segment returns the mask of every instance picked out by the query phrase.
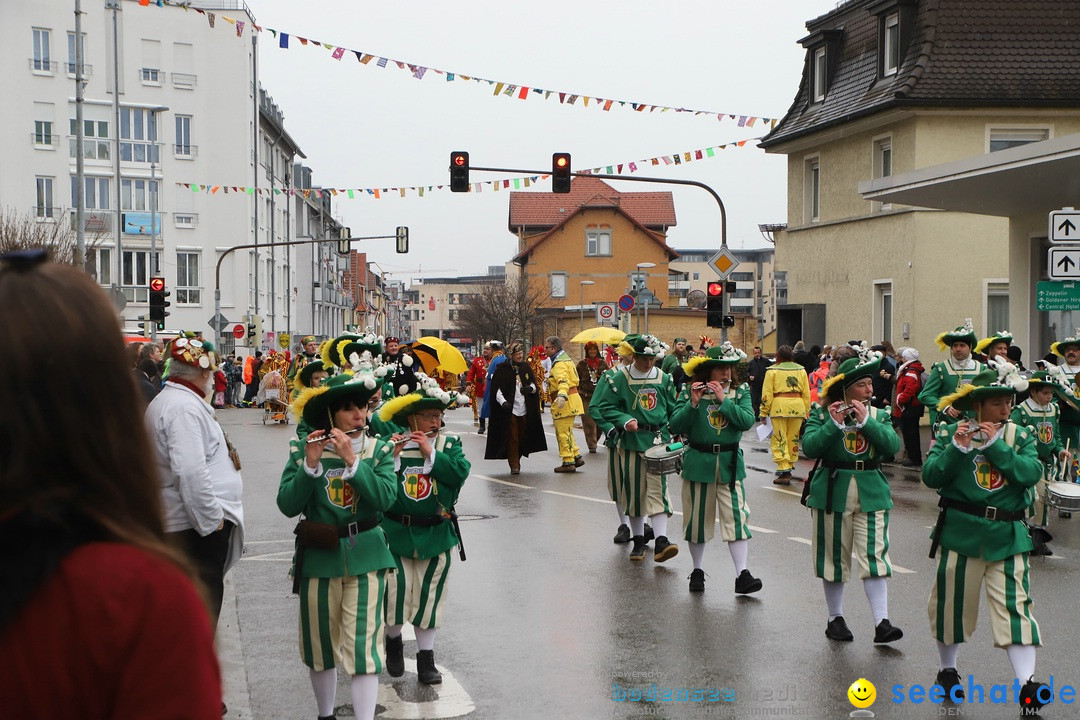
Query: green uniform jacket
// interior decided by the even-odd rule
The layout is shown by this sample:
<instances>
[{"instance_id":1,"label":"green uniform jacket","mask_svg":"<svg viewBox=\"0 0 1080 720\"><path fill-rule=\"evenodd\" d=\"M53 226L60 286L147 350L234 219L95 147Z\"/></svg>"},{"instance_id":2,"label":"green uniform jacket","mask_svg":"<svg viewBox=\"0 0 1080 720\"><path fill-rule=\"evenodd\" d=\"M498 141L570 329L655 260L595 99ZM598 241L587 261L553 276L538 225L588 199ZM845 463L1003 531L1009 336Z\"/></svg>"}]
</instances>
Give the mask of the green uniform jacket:
<instances>
[{"instance_id":1,"label":"green uniform jacket","mask_svg":"<svg viewBox=\"0 0 1080 720\"><path fill-rule=\"evenodd\" d=\"M408 432L408 429L400 426L391 421L384 421L378 416L377 412L369 414L368 421L369 434L387 439L394 434L400 434Z\"/></svg>"},{"instance_id":2,"label":"green uniform jacket","mask_svg":"<svg viewBox=\"0 0 1080 720\"><path fill-rule=\"evenodd\" d=\"M1026 428L1036 439L1036 447L1039 458L1045 462L1051 461L1065 449L1059 426L1059 420L1060 410L1058 404L1052 399L1050 404L1045 411L1029 399L1013 408L1010 418L1012 422Z\"/></svg>"},{"instance_id":3,"label":"green uniform jacket","mask_svg":"<svg viewBox=\"0 0 1080 720\"><path fill-rule=\"evenodd\" d=\"M944 497L984 506L991 506L1007 511L1020 511L1028 508L1030 496L1027 489L1035 485L1042 475L1042 467L1037 455L1036 440L1027 430L1008 422L1001 437L984 450L976 448L965 454L953 444L952 438L958 423L940 427L936 435L936 442L923 465L923 483ZM970 557L981 557L988 562L995 562L1016 554L1029 551L1034 547L1023 522L990 520L953 509L947 511L940 538L941 546Z\"/></svg>"},{"instance_id":4,"label":"green uniform jacket","mask_svg":"<svg viewBox=\"0 0 1080 720\"><path fill-rule=\"evenodd\" d=\"M670 438L668 431L669 417L674 408L676 398L673 382L670 376L655 368L650 371L651 379L631 379L627 368L619 368L601 377L601 383L608 385L605 391L594 394L589 406L594 418L601 418L603 423L623 430L627 422L634 419L640 424L659 427L661 442L667 442ZM625 450L646 451L654 445L657 431L644 430L635 432L624 432L619 436L618 445Z\"/></svg>"},{"instance_id":5,"label":"green uniform jacket","mask_svg":"<svg viewBox=\"0 0 1080 720\"><path fill-rule=\"evenodd\" d=\"M980 372L986 369L985 365L976 361L972 370L957 370L953 368L952 361L949 359L933 365L929 371L927 380L917 399L925 406L930 409L931 417L951 423L953 419L939 413L937 409L939 401L944 397L956 392L962 380L966 385ZM974 417L973 412L967 412L965 416Z\"/></svg>"},{"instance_id":6,"label":"green uniform jacket","mask_svg":"<svg viewBox=\"0 0 1080 720\"><path fill-rule=\"evenodd\" d=\"M471 468L470 462L465 458L458 435L443 431L435 440L435 456L431 472L427 475L420 473L426 461L418 447L403 450L400 455L400 468L396 475L396 499L387 512L396 515L408 515L412 517L441 515L448 520L438 525L427 527L410 527L384 516L381 524L387 536L391 552L402 557L423 559L433 557L445 552L459 543L448 518Z\"/></svg>"},{"instance_id":7,"label":"green uniform jacket","mask_svg":"<svg viewBox=\"0 0 1080 720\"><path fill-rule=\"evenodd\" d=\"M597 403L597 399L610 390L610 385L605 378L619 371L621 367L617 366L602 373L598 379L592 396L590 400L590 404L587 412L596 424L600 432L604 437L604 443L606 447L613 448L617 446L617 442L615 438L608 435L614 424L608 421L600 415L594 408L594 404Z\"/></svg>"},{"instance_id":8,"label":"green uniform jacket","mask_svg":"<svg viewBox=\"0 0 1080 720\"><path fill-rule=\"evenodd\" d=\"M683 363L673 351L670 355L665 355L660 367L664 372L670 375L674 373L675 368ZM686 358L688 361L689 357Z\"/></svg>"},{"instance_id":9,"label":"green uniform jacket","mask_svg":"<svg viewBox=\"0 0 1080 720\"><path fill-rule=\"evenodd\" d=\"M278 508L289 518L303 513L308 520L342 527L386 511L394 502L396 491L392 445L376 439L365 438L356 473L346 481L341 480L342 471L346 468L344 461L328 446L321 459L321 474L314 478L305 471L305 452L303 441L296 439L290 442L291 452L281 478L277 499ZM382 528L376 526L351 538L341 538L336 549L306 548L304 556L303 577L339 577L356 576L384 568L395 568Z\"/></svg>"},{"instance_id":10,"label":"green uniform jacket","mask_svg":"<svg viewBox=\"0 0 1080 720\"><path fill-rule=\"evenodd\" d=\"M726 397L720 402L710 391L703 395L697 409L690 404L690 386L686 386L677 401L670 422L671 431L688 437L691 442L701 444L738 444L744 431L748 430L756 423L749 386L744 384L736 388L730 388ZM746 474L741 449L716 453L699 451L691 447L685 452L682 476L685 480L704 483L722 482L727 483L744 479ZM732 459L735 455L735 478L732 477Z\"/></svg>"},{"instance_id":11,"label":"green uniform jacket","mask_svg":"<svg viewBox=\"0 0 1080 720\"><path fill-rule=\"evenodd\" d=\"M810 479L811 484L807 501L807 507L844 512L850 482L854 479L858 488L861 510L866 513L893 508L893 504L887 478L880 469L857 470L853 469L836 469L831 509L827 507L828 481L834 470L825 466L826 462L849 463L861 460L874 460L893 455L900 450L900 439L892 428L889 410L870 407L866 423L860 428L849 427L845 432L837 426L826 408L816 404L810 413L802 439L802 450L807 457L823 460Z\"/></svg>"}]
</instances>

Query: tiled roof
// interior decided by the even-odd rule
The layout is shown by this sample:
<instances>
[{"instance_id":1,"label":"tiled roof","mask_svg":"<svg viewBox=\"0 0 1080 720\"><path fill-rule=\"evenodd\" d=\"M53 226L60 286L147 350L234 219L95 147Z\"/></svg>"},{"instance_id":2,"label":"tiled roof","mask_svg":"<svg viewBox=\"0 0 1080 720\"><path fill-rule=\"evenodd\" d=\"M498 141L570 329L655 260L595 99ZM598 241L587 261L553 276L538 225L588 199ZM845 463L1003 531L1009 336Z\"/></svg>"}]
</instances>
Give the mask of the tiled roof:
<instances>
[{"instance_id":1,"label":"tiled roof","mask_svg":"<svg viewBox=\"0 0 1080 720\"><path fill-rule=\"evenodd\" d=\"M809 32L841 30L839 57L823 102L808 105L808 62L804 62L803 73L797 95L786 116L760 145L766 147L886 109L901 106L1057 106L1080 107L1080 4L1075 0L918 0L913 27L897 73L890 78L878 79L878 17L867 10L879 0L851 0L834 11L806 23Z\"/></svg>"},{"instance_id":2,"label":"tiled roof","mask_svg":"<svg viewBox=\"0 0 1080 720\"><path fill-rule=\"evenodd\" d=\"M559 222L544 232L528 240L527 246L510 261L519 264L527 261L529 255L540 245L549 239L557 235L557 230L577 214L582 213L597 205L591 202L587 202L574 210L563 215ZM651 240L662 248L667 254L670 261L679 257L679 253L667 245L665 236L658 232L647 227L625 212L624 208L615 205L615 210L627 217L629 221L635 225Z\"/></svg>"},{"instance_id":3,"label":"tiled roof","mask_svg":"<svg viewBox=\"0 0 1080 720\"><path fill-rule=\"evenodd\" d=\"M617 206L638 223L648 228L660 228L677 225L672 192L620 192L601 180L596 178L574 177L571 184L571 192L563 194L539 192L511 192L509 208L509 230L516 233L516 227L553 227L561 223L581 206Z\"/></svg>"}]
</instances>

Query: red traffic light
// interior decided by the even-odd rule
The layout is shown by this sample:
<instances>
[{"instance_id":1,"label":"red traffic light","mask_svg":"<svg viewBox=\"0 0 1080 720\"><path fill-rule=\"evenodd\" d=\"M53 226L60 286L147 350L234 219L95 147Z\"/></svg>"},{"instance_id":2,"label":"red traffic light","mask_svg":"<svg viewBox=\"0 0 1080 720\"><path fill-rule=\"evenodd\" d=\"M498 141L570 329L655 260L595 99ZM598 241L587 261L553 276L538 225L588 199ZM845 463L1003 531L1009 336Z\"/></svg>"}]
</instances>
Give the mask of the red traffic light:
<instances>
[{"instance_id":1,"label":"red traffic light","mask_svg":"<svg viewBox=\"0 0 1080 720\"><path fill-rule=\"evenodd\" d=\"M709 296L721 296L723 293L723 285L718 282L709 282L707 288L707 292Z\"/></svg>"},{"instance_id":2,"label":"red traffic light","mask_svg":"<svg viewBox=\"0 0 1080 720\"><path fill-rule=\"evenodd\" d=\"M556 167L563 168L567 166L569 161L565 155L556 155L555 162Z\"/></svg>"},{"instance_id":3,"label":"red traffic light","mask_svg":"<svg viewBox=\"0 0 1080 720\"><path fill-rule=\"evenodd\" d=\"M468 155L465 153L457 153L452 156L452 164L458 167L467 167L468 163Z\"/></svg>"},{"instance_id":4,"label":"red traffic light","mask_svg":"<svg viewBox=\"0 0 1080 720\"><path fill-rule=\"evenodd\" d=\"M165 289L165 279L162 277L152 277L149 282L149 288L151 291L160 292Z\"/></svg>"}]
</instances>

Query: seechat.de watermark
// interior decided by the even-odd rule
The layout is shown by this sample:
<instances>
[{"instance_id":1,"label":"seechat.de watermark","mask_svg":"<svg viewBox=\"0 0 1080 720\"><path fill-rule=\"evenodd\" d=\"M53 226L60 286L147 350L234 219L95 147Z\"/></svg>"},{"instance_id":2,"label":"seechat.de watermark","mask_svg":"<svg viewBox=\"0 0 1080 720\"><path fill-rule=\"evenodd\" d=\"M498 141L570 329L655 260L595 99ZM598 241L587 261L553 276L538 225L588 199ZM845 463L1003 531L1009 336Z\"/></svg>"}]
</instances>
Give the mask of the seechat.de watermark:
<instances>
[{"instance_id":1,"label":"seechat.de watermark","mask_svg":"<svg viewBox=\"0 0 1080 720\"><path fill-rule=\"evenodd\" d=\"M965 704L1013 704L1022 705L1021 694L1022 683L1015 678L1011 684L996 684L986 687L975 681L973 675L968 675L966 681L954 686L947 693L941 685L932 685L928 687L917 684L906 686L899 684L891 686L891 699L896 704L942 704L948 702L958 705ZM1075 703L1077 691L1074 686L1066 684L1056 687L1054 676L1050 677L1037 692L1037 700L1046 706L1057 701L1067 706Z\"/></svg>"}]
</instances>

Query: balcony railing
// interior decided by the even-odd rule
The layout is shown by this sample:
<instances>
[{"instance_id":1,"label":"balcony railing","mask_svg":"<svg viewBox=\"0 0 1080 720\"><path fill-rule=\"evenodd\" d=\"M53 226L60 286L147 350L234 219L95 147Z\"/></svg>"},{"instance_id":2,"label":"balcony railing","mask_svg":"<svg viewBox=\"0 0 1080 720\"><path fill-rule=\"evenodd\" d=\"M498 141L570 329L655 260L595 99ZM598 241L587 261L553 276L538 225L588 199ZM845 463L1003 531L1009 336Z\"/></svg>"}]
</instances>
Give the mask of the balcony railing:
<instances>
[{"instance_id":1,"label":"balcony railing","mask_svg":"<svg viewBox=\"0 0 1080 720\"><path fill-rule=\"evenodd\" d=\"M112 140L90 137L84 137L83 144L83 159L111 161L111 148ZM75 158L77 150L77 138L69 135L69 157Z\"/></svg>"},{"instance_id":2,"label":"balcony railing","mask_svg":"<svg viewBox=\"0 0 1080 720\"><path fill-rule=\"evenodd\" d=\"M198 146L187 144L174 144L173 147L174 156L178 158L193 158L198 155Z\"/></svg>"},{"instance_id":3,"label":"balcony railing","mask_svg":"<svg viewBox=\"0 0 1080 720\"><path fill-rule=\"evenodd\" d=\"M36 220L41 221L56 220L61 216L62 208L50 206L35 205L33 210Z\"/></svg>"},{"instance_id":4,"label":"balcony railing","mask_svg":"<svg viewBox=\"0 0 1080 720\"><path fill-rule=\"evenodd\" d=\"M142 83L159 85L163 83L166 76L165 72L157 68L150 68L144 67L140 69L140 79Z\"/></svg>"},{"instance_id":5,"label":"balcony railing","mask_svg":"<svg viewBox=\"0 0 1080 720\"><path fill-rule=\"evenodd\" d=\"M127 162L136 162L155 163L160 164L160 156L161 144L153 141L136 141L125 139L121 139L120 144L120 160Z\"/></svg>"},{"instance_id":6,"label":"balcony railing","mask_svg":"<svg viewBox=\"0 0 1080 720\"><path fill-rule=\"evenodd\" d=\"M173 72L172 75L172 83L174 88L185 89L194 89L197 83L197 75L193 74Z\"/></svg>"},{"instance_id":7,"label":"balcony railing","mask_svg":"<svg viewBox=\"0 0 1080 720\"><path fill-rule=\"evenodd\" d=\"M115 212L109 210L91 209L84 209L84 227L86 232L91 233L109 233L112 231ZM77 230L76 209L70 210L71 223L71 227L73 231Z\"/></svg>"},{"instance_id":8,"label":"balcony railing","mask_svg":"<svg viewBox=\"0 0 1080 720\"><path fill-rule=\"evenodd\" d=\"M51 61L34 58L29 58L29 68L36 73L45 73L54 74L58 71L59 63L56 61Z\"/></svg>"},{"instance_id":9,"label":"balcony railing","mask_svg":"<svg viewBox=\"0 0 1080 720\"><path fill-rule=\"evenodd\" d=\"M37 147L50 147L55 148L59 143L59 136L53 133L47 133L33 132L31 135L33 145Z\"/></svg>"},{"instance_id":10,"label":"balcony railing","mask_svg":"<svg viewBox=\"0 0 1080 720\"><path fill-rule=\"evenodd\" d=\"M65 64L66 66L66 71L68 75L73 77L76 75L77 63L70 62ZM83 77L88 78L92 76L93 72L93 65L85 63L82 65L83 71Z\"/></svg>"}]
</instances>

